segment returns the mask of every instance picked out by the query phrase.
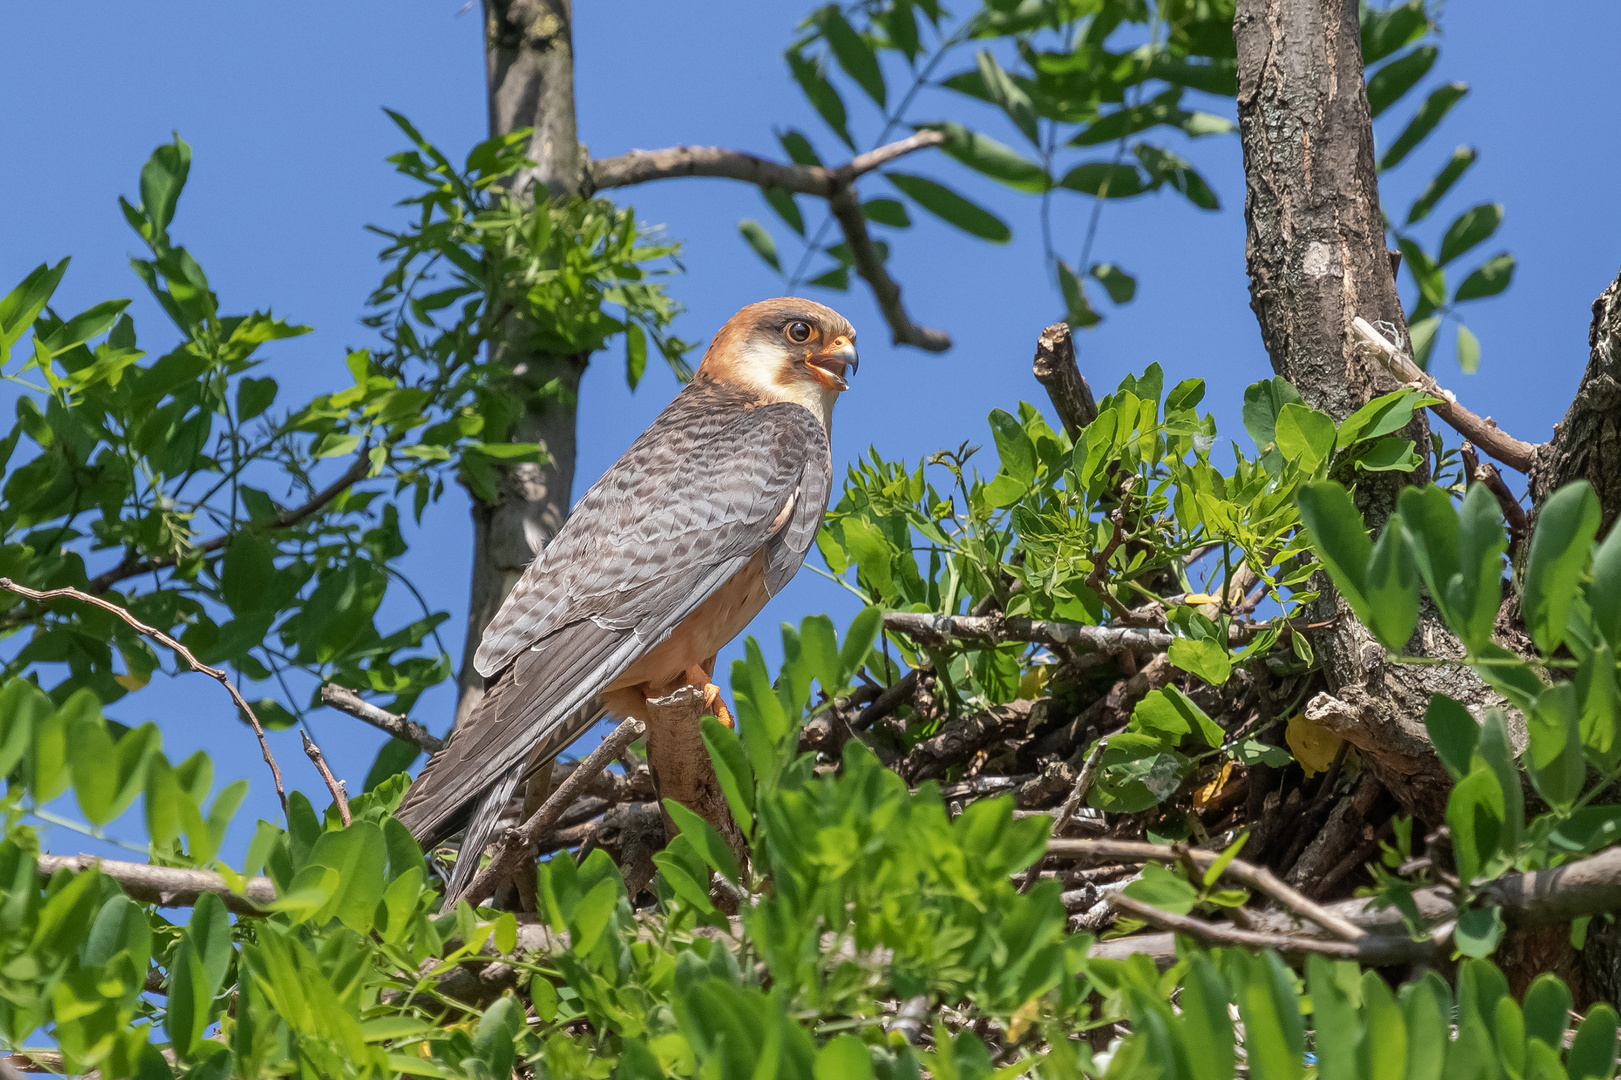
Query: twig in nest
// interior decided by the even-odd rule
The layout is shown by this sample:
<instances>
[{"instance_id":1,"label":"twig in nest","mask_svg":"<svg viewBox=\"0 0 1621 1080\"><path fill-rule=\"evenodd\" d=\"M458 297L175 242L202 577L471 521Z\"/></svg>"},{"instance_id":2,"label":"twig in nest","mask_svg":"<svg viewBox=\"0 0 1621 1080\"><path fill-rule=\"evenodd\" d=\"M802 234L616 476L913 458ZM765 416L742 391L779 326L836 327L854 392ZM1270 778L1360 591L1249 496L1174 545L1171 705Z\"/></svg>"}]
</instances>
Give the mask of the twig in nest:
<instances>
[{"instance_id":1,"label":"twig in nest","mask_svg":"<svg viewBox=\"0 0 1621 1080\"><path fill-rule=\"evenodd\" d=\"M141 635L153 638L172 650L189 664L191 669L213 678L225 687L236 705L248 719L258 740L264 759L272 774L275 788L285 816L287 812L287 802L281 772L271 752L262 724L225 671L201 663L189 649L167 634L141 621L124 608L111 602L70 587L47 590L35 590L17 584L9 577L0 577L0 587L40 603L59 598L74 599L104 610L120 619Z\"/></svg>"},{"instance_id":2,"label":"twig in nest","mask_svg":"<svg viewBox=\"0 0 1621 1080\"><path fill-rule=\"evenodd\" d=\"M641 721L631 719L623 722L556 788L536 813L520 826L507 830L495 845L490 862L475 875L461 897L474 907L494 893L495 886L517 869L525 854L599 773L632 742L643 735L646 729ZM466 853L467 857L476 858L478 853Z\"/></svg>"},{"instance_id":3,"label":"twig in nest","mask_svg":"<svg viewBox=\"0 0 1621 1080\"><path fill-rule=\"evenodd\" d=\"M1434 952L1434 944L1379 937L1370 939L1365 944L1358 941L1337 941L1251 930L1216 924L1162 910L1120 892L1110 892L1105 899L1110 906L1150 924L1214 945L1231 945L1254 949L1272 949L1280 952L1313 953L1331 957L1360 960L1366 963L1389 958L1392 951L1399 952L1404 960L1424 952Z\"/></svg>"},{"instance_id":4,"label":"twig in nest","mask_svg":"<svg viewBox=\"0 0 1621 1080\"><path fill-rule=\"evenodd\" d=\"M346 828L352 823L352 817L343 783L334 777L319 748L306 732L301 732L304 750L320 775L329 791L338 810L340 819Z\"/></svg>"},{"instance_id":5,"label":"twig in nest","mask_svg":"<svg viewBox=\"0 0 1621 1080\"><path fill-rule=\"evenodd\" d=\"M1055 837L1061 836L1071 817L1078 811L1098 772L1102 756L1107 748L1109 740L1105 737L1099 740L1086 759L1074 786L1055 817L1051 835ZM1028 870L1018 890L1022 894L1028 892L1038 878L1042 860L1038 859Z\"/></svg>"},{"instance_id":6,"label":"twig in nest","mask_svg":"<svg viewBox=\"0 0 1621 1080\"><path fill-rule=\"evenodd\" d=\"M1370 347L1380 362L1398 381L1414 387L1440 400L1430 408L1443 420L1493 458L1522 473L1529 473L1537 447L1504 432L1489 418L1483 418L1461 405L1455 395L1441 387L1434 378L1419 368L1409 355L1387 339L1364 319L1359 316L1352 320L1353 334L1358 341Z\"/></svg>"},{"instance_id":7,"label":"twig in nest","mask_svg":"<svg viewBox=\"0 0 1621 1080\"><path fill-rule=\"evenodd\" d=\"M423 726L408 719L405 715L388 712L366 701L350 689L328 683L321 687L320 695L322 703L363 721L403 741L414 744L431 755L438 752L445 742L434 736Z\"/></svg>"},{"instance_id":8,"label":"twig in nest","mask_svg":"<svg viewBox=\"0 0 1621 1080\"><path fill-rule=\"evenodd\" d=\"M1261 891L1286 908L1345 941L1354 941L1364 936L1366 931L1308 898L1273 875L1270 870L1234 858L1223 868L1222 875ZM1048 854L1114 859L1124 861L1174 863L1186 858L1202 871L1216 861L1220 853L1174 845L1160 845L1146 842L1111 840L1060 840L1049 841Z\"/></svg>"}]
</instances>

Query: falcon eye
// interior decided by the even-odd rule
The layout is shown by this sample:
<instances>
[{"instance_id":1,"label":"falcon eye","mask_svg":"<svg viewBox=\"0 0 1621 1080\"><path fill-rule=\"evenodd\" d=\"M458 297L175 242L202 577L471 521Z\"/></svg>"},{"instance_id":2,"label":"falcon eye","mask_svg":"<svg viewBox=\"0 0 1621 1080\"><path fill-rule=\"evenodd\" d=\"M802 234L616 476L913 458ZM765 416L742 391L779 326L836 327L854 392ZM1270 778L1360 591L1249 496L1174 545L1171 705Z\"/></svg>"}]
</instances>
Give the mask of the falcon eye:
<instances>
[{"instance_id":1,"label":"falcon eye","mask_svg":"<svg viewBox=\"0 0 1621 1080\"><path fill-rule=\"evenodd\" d=\"M812 338L813 331L809 324L803 321L795 321L788 324L785 331L786 338L796 344L804 344Z\"/></svg>"}]
</instances>

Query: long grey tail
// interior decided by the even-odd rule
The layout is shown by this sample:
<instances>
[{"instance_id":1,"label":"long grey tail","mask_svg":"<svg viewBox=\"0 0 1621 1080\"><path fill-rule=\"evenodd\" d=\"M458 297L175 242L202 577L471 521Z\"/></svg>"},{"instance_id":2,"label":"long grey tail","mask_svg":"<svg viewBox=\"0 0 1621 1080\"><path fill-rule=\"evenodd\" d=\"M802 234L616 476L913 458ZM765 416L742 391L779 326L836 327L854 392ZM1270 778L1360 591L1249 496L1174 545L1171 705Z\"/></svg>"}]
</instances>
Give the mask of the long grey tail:
<instances>
[{"instance_id":1,"label":"long grey tail","mask_svg":"<svg viewBox=\"0 0 1621 1080\"><path fill-rule=\"evenodd\" d=\"M484 792L469 816L464 837L448 883L441 911L451 911L460 897L466 890L479 868L485 847L493 840L504 814L505 809L524 773L524 762L511 768Z\"/></svg>"}]
</instances>

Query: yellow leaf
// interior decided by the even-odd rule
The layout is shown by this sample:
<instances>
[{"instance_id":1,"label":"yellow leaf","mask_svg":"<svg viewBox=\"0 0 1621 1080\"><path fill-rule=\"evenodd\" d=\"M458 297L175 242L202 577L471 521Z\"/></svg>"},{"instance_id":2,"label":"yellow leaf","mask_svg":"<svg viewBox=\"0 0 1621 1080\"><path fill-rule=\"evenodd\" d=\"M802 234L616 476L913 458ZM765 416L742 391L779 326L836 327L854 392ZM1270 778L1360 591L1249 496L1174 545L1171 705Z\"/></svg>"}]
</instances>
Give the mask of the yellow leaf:
<instances>
[{"instance_id":1,"label":"yellow leaf","mask_svg":"<svg viewBox=\"0 0 1621 1080\"><path fill-rule=\"evenodd\" d=\"M1328 769L1338 752L1343 740L1323 726L1305 718L1302 713L1288 720L1286 731L1286 741L1295 758L1303 767L1307 778Z\"/></svg>"},{"instance_id":2,"label":"yellow leaf","mask_svg":"<svg viewBox=\"0 0 1621 1080\"><path fill-rule=\"evenodd\" d=\"M1215 603L1220 603L1220 599L1212 596L1206 593L1191 593L1185 595L1182 599L1182 603L1188 606L1200 606Z\"/></svg>"},{"instance_id":3,"label":"yellow leaf","mask_svg":"<svg viewBox=\"0 0 1621 1080\"><path fill-rule=\"evenodd\" d=\"M1040 999L1032 997L1013 1013L1008 1026L1008 1042L1017 1043L1024 1032L1039 1015L1040 1011Z\"/></svg>"},{"instance_id":4,"label":"yellow leaf","mask_svg":"<svg viewBox=\"0 0 1621 1080\"><path fill-rule=\"evenodd\" d=\"M1051 665L1038 665L1026 671L1021 678L1018 693L1018 699L1031 699L1039 697L1045 692L1049 671Z\"/></svg>"},{"instance_id":5,"label":"yellow leaf","mask_svg":"<svg viewBox=\"0 0 1621 1080\"><path fill-rule=\"evenodd\" d=\"M1225 762L1215 778L1211 782L1196 790L1193 796L1193 805L1199 809L1203 809L1216 799L1226 784L1233 771L1233 764L1230 760Z\"/></svg>"},{"instance_id":6,"label":"yellow leaf","mask_svg":"<svg viewBox=\"0 0 1621 1080\"><path fill-rule=\"evenodd\" d=\"M116 683L125 689L132 692L142 690L148 683L148 679L132 674L116 674L112 677Z\"/></svg>"}]
</instances>

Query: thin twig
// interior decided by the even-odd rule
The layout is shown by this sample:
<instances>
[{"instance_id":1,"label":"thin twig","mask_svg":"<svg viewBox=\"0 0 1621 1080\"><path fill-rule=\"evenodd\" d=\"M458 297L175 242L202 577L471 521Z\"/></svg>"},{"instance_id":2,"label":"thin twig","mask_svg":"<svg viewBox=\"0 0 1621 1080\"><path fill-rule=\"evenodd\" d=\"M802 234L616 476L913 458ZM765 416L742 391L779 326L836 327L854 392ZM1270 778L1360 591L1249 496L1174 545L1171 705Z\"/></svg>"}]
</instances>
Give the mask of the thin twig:
<instances>
[{"instance_id":1,"label":"thin twig","mask_svg":"<svg viewBox=\"0 0 1621 1080\"><path fill-rule=\"evenodd\" d=\"M1408 353L1398 348L1364 319L1359 316L1352 320L1353 333L1359 341L1369 346L1386 369L1399 381L1422 391L1439 400L1431 409L1439 417L1493 458L1522 473L1529 473L1538 446L1504 433L1490 418L1483 418L1460 404L1455 395L1440 386L1434 378L1419 368Z\"/></svg>"},{"instance_id":2,"label":"thin twig","mask_svg":"<svg viewBox=\"0 0 1621 1080\"><path fill-rule=\"evenodd\" d=\"M646 727L640 720L629 719L621 723L553 792L536 813L520 826L509 828L495 844L489 863L476 874L460 898L475 906L492 895L497 885L519 867L525 854L594 778L630 744L645 733ZM465 852L463 857L478 858L477 852Z\"/></svg>"},{"instance_id":3,"label":"thin twig","mask_svg":"<svg viewBox=\"0 0 1621 1080\"><path fill-rule=\"evenodd\" d=\"M1434 944L1385 937L1369 938L1366 943L1354 941L1334 941L1316 938L1242 929L1227 925L1217 924L1165 911L1120 892L1111 892L1104 898L1110 906L1150 924L1187 936L1206 944L1235 946L1254 949L1269 949L1281 952L1308 953L1367 962L1396 959L1415 959L1434 950Z\"/></svg>"},{"instance_id":4,"label":"thin twig","mask_svg":"<svg viewBox=\"0 0 1621 1080\"><path fill-rule=\"evenodd\" d=\"M365 478L370 469L369 448L363 446L348 469L332 483L299 506L285 511L256 528L270 532L291 527L316 513L352 485ZM127 560L89 580L89 592L100 594L118 582L146 573L170 567L176 564L182 556L170 554L136 561ZM190 548L185 554L216 551L223 548L234 534L229 533L214 537Z\"/></svg>"},{"instance_id":5,"label":"thin twig","mask_svg":"<svg viewBox=\"0 0 1621 1080\"><path fill-rule=\"evenodd\" d=\"M363 721L402 741L411 743L430 754L436 753L444 746L444 741L432 735L424 726L408 719L405 715L388 712L366 701L350 689L328 683L321 686L320 695L322 703Z\"/></svg>"},{"instance_id":6,"label":"thin twig","mask_svg":"<svg viewBox=\"0 0 1621 1080\"><path fill-rule=\"evenodd\" d=\"M1101 759L1108 746L1108 737L1099 740L1087 757L1071 791L1055 817L1051 834L1055 838L1060 836L1071 818L1079 809L1099 770ZM1028 892L1038 877L1042 860L1038 860L1027 872L1018 890L1022 894Z\"/></svg>"},{"instance_id":7,"label":"thin twig","mask_svg":"<svg viewBox=\"0 0 1621 1080\"><path fill-rule=\"evenodd\" d=\"M913 322L902 304L900 287L890 276L868 232L859 200L850 186L841 184L829 199L829 207L844 233L856 271L869 284L880 309L891 328L893 343L910 345L932 352L943 352L951 348L951 336L940 330L919 326Z\"/></svg>"},{"instance_id":8,"label":"thin twig","mask_svg":"<svg viewBox=\"0 0 1621 1080\"><path fill-rule=\"evenodd\" d=\"M1331 934L1347 941L1353 941L1365 935L1366 931L1308 898L1273 875L1270 870L1234 858L1223 868L1222 875L1264 892L1292 912L1316 924ZM1049 841L1048 854L1101 858L1124 861L1175 863L1186 857L1199 869L1207 868L1219 858L1220 853L1174 845L1161 845L1144 842L1101 839L1095 840L1058 840Z\"/></svg>"},{"instance_id":9,"label":"thin twig","mask_svg":"<svg viewBox=\"0 0 1621 1080\"><path fill-rule=\"evenodd\" d=\"M190 650L168 634L139 620L127 610L111 602L70 587L40 591L19 585L7 577L0 577L0 587L40 603L59 598L68 598L87 603L116 616L141 635L153 638L172 650L185 660L193 670L212 677L225 687L239 709L248 719L258 739L264 759L272 774L276 791L285 815L287 811L287 802L281 772L272 754L263 728L258 718L225 671L201 663Z\"/></svg>"},{"instance_id":10,"label":"thin twig","mask_svg":"<svg viewBox=\"0 0 1621 1080\"><path fill-rule=\"evenodd\" d=\"M1503 513L1509 533L1511 559L1514 550L1529 534L1528 516L1523 505L1508 486L1498 469L1490 463L1481 463L1472 443L1465 441L1459 450L1464 464L1467 484L1483 483L1493 495Z\"/></svg>"},{"instance_id":11,"label":"thin twig","mask_svg":"<svg viewBox=\"0 0 1621 1080\"><path fill-rule=\"evenodd\" d=\"M314 765L327 787L338 810L340 819L346 828L352 823L352 817L343 783L334 777L319 748L306 732L301 731L304 751Z\"/></svg>"}]
</instances>

